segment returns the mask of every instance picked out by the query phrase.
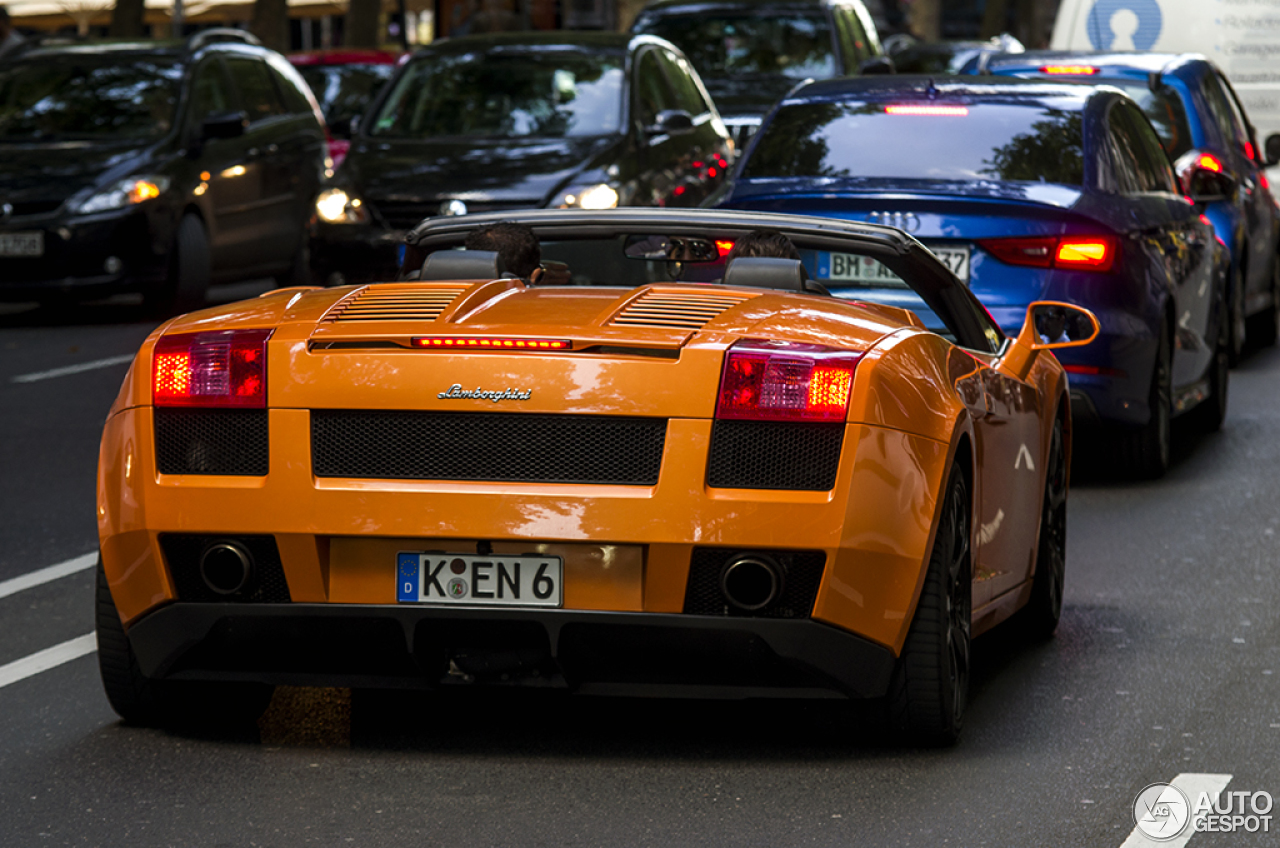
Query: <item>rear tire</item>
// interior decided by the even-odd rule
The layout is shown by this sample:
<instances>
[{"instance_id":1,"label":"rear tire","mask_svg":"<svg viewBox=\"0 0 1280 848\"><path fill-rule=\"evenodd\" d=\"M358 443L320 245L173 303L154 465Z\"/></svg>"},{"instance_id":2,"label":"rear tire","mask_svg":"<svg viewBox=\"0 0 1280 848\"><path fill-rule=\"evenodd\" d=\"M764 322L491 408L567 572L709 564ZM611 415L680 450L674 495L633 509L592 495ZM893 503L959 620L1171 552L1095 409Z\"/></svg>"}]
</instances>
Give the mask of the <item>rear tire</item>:
<instances>
[{"instance_id":1,"label":"rear tire","mask_svg":"<svg viewBox=\"0 0 1280 848\"><path fill-rule=\"evenodd\" d=\"M1274 346L1280 334L1280 257L1273 260L1273 267L1271 293L1273 300L1271 307L1253 318L1255 325L1250 330L1250 342L1261 348Z\"/></svg>"},{"instance_id":2,"label":"rear tire","mask_svg":"<svg viewBox=\"0 0 1280 848\"><path fill-rule=\"evenodd\" d=\"M1115 442L1117 463L1125 476L1137 479L1157 479L1166 473L1170 461L1172 402L1172 362L1171 341L1167 327L1162 325L1148 398L1151 419L1139 429L1122 431Z\"/></svg>"},{"instance_id":3,"label":"rear tire","mask_svg":"<svg viewBox=\"0 0 1280 848\"><path fill-rule=\"evenodd\" d=\"M889 726L915 743L929 745L953 745L960 734L969 688L972 602L972 572L970 560L970 528L971 504L965 477L958 465L952 466L941 506L942 511L921 594L904 647L896 665L885 701Z\"/></svg>"},{"instance_id":4,"label":"rear tire","mask_svg":"<svg viewBox=\"0 0 1280 848\"><path fill-rule=\"evenodd\" d=\"M100 673L108 700L115 712L128 723L146 726L166 725L205 728L231 728L252 724L264 713L275 687L262 684L155 680L143 675L124 629L100 560L97 569L96 606L96 625Z\"/></svg>"},{"instance_id":5,"label":"rear tire","mask_svg":"<svg viewBox=\"0 0 1280 848\"><path fill-rule=\"evenodd\" d=\"M1018 618L1025 633L1030 639L1043 640L1052 636L1060 620L1065 583L1068 477L1066 445L1062 419L1056 418L1052 432L1046 474L1037 556L1030 600L1019 613Z\"/></svg>"},{"instance_id":6,"label":"rear tire","mask_svg":"<svg viewBox=\"0 0 1280 848\"><path fill-rule=\"evenodd\" d=\"M1196 430L1205 433L1211 433L1220 431L1226 418L1230 375L1230 367L1227 346L1221 336L1226 334L1220 331L1219 338L1209 370L1210 395L1200 402L1189 414Z\"/></svg>"},{"instance_id":7,"label":"rear tire","mask_svg":"<svg viewBox=\"0 0 1280 848\"><path fill-rule=\"evenodd\" d=\"M157 317L166 317L203 308L210 281L211 263L209 240L202 220L196 214L188 213L181 220L178 227L171 256L169 277L161 287L145 294L144 299L147 310Z\"/></svg>"}]
</instances>

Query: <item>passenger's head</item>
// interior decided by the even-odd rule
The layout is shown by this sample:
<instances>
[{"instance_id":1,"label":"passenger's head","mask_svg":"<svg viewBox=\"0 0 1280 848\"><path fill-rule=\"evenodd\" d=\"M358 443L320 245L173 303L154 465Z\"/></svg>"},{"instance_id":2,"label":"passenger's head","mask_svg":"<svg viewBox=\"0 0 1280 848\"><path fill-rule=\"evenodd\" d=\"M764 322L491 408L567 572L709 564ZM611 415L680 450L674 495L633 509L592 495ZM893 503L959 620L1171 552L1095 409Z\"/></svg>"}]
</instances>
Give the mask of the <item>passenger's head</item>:
<instances>
[{"instance_id":1,"label":"passenger's head","mask_svg":"<svg viewBox=\"0 0 1280 848\"><path fill-rule=\"evenodd\" d=\"M726 257L726 268L735 258L748 257L783 258L797 260L801 259L799 252L790 239L778 231L761 229L752 231L738 239Z\"/></svg>"},{"instance_id":2,"label":"passenger's head","mask_svg":"<svg viewBox=\"0 0 1280 848\"><path fill-rule=\"evenodd\" d=\"M467 236L464 242L465 249L497 252L506 270L532 283L536 282L541 275L541 253L539 241L530 226L513 222L503 221L477 229Z\"/></svg>"}]
</instances>

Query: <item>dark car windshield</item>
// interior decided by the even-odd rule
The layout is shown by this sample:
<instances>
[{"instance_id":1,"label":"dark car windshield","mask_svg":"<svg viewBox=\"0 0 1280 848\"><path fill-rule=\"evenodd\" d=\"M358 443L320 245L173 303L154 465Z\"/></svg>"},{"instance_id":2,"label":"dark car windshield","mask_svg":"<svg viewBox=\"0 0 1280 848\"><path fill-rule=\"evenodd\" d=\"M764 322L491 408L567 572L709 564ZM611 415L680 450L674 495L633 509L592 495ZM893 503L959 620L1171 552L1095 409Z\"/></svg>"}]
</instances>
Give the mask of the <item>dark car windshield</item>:
<instances>
[{"instance_id":1,"label":"dark car windshield","mask_svg":"<svg viewBox=\"0 0 1280 848\"><path fill-rule=\"evenodd\" d=\"M392 64L350 64L346 65L316 65L302 66L297 69L317 98L327 123L332 127L337 127L362 113L396 68Z\"/></svg>"},{"instance_id":2,"label":"dark car windshield","mask_svg":"<svg viewBox=\"0 0 1280 848\"><path fill-rule=\"evenodd\" d=\"M56 55L0 65L0 141L147 139L162 137L172 128L182 70L178 63L151 58Z\"/></svg>"},{"instance_id":3,"label":"dark car windshield","mask_svg":"<svg viewBox=\"0 0 1280 848\"><path fill-rule=\"evenodd\" d=\"M826 18L820 14L781 13L766 16L757 14L673 15L652 16L641 23L636 29L668 39L682 50L702 77L712 78L746 75L784 76L795 79L828 78L836 74L831 30Z\"/></svg>"},{"instance_id":4,"label":"dark car windshield","mask_svg":"<svg viewBox=\"0 0 1280 848\"><path fill-rule=\"evenodd\" d=\"M494 53L471 52L455 55L426 57L411 64L398 79L371 128L372 135L391 138L471 137L486 138L596 136L618 132L622 113L623 72L621 56L548 51L544 52Z\"/></svg>"},{"instance_id":5,"label":"dark car windshield","mask_svg":"<svg viewBox=\"0 0 1280 848\"><path fill-rule=\"evenodd\" d=\"M1081 112L1043 102L952 104L929 101L904 101L900 104L876 102L848 103L808 103L783 107L768 125L744 168L743 177L907 178L911 179L1033 181L1083 185L1083 150Z\"/></svg>"}]
</instances>

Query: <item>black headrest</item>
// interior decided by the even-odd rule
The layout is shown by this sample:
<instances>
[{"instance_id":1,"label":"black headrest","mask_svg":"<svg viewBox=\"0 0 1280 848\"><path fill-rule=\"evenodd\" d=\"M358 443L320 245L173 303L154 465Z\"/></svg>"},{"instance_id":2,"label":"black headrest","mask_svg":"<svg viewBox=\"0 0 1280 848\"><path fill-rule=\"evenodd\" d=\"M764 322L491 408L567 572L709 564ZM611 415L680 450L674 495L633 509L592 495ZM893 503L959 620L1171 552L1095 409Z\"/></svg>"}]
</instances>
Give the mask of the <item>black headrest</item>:
<instances>
[{"instance_id":1,"label":"black headrest","mask_svg":"<svg viewBox=\"0 0 1280 848\"><path fill-rule=\"evenodd\" d=\"M440 250L430 254L424 262L419 279L423 281L469 280L482 279L492 280L501 278L506 270L498 253L490 251L458 250Z\"/></svg>"},{"instance_id":2,"label":"black headrest","mask_svg":"<svg viewBox=\"0 0 1280 848\"><path fill-rule=\"evenodd\" d=\"M792 259L768 257L737 257L729 264L723 281L723 285L771 289L777 289L829 295L829 291L819 283L809 280L807 272L801 261Z\"/></svg>"}]
</instances>

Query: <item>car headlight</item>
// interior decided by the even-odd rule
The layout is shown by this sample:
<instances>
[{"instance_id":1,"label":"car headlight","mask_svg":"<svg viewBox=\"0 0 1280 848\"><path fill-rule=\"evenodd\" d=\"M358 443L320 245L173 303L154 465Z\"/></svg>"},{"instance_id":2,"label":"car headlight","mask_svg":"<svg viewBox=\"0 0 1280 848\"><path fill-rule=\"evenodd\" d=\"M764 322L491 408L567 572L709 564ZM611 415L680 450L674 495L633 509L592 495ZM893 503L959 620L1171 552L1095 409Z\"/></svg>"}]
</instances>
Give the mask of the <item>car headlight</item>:
<instances>
[{"instance_id":1,"label":"car headlight","mask_svg":"<svg viewBox=\"0 0 1280 848\"><path fill-rule=\"evenodd\" d=\"M328 223L344 223L349 224L366 222L370 219L367 210L360 199L339 188L330 188L321 192L317 197L315 205L317 213L322 220Z\"/></svg>"},{"instance_id":2,"label":"car headlight","mask_svg":"<svg viewBox=\"0 0 1280 848\"><path fill-rule=\"evenodd\" d=\"M619 202L619 195L616 189L607 184L601 184L573 186L562 192L557 200L553 205L554 208L577 208L591 210L603 210L617 207Z\"/></svg>"},{"instance_id":3,"label":"car headlight","mask_svg":"<svg viewBox=\"0 0 1280 848\"><path fill-rule=\"evenodd\" d=\"M116 181L98 190L75 206L74 211L80 214L90 214L124 208L157 198L171 187L169 178L161 176L135 176Z\"/></svg>"}]
</instances>

